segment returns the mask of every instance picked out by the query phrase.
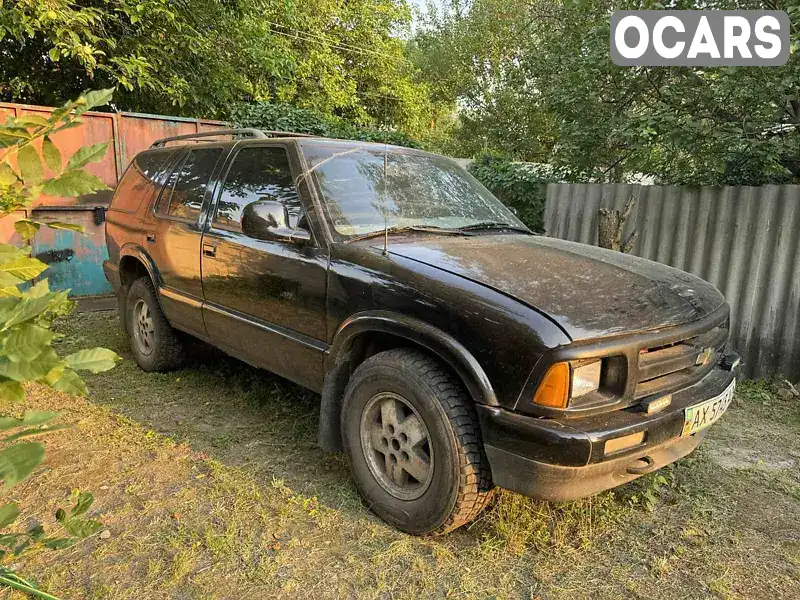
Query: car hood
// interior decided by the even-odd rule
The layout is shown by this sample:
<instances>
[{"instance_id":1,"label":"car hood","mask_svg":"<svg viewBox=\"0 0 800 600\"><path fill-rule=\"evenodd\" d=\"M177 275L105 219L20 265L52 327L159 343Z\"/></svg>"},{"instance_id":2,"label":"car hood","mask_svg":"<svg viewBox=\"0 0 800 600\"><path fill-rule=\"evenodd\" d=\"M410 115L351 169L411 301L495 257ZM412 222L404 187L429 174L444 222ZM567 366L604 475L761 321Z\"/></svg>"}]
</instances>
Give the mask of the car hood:
<instances>
[{"instance_id":1,"label":"car hood","mask_svg":"<svg viewBox=\"0 0 800 600\"><path fill-rule=\"evenodd\" d=\"M389 241L389 252L458 275L506 294L549 316L575 341L588 340L621 333L658 329L694 321L712 313L724 303L724 298L717 289L705 281L683 271L641 258L582 244L540 236L483 234L468 237L414 236L393 237Z\"/></svg>"}]
</instances>

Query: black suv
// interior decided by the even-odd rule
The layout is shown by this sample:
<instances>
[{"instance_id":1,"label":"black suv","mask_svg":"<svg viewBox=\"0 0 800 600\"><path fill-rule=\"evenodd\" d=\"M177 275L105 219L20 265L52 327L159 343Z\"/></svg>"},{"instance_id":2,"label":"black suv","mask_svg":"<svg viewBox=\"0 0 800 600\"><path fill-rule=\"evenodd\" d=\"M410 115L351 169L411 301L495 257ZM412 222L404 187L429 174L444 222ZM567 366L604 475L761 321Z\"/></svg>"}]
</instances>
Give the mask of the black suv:
<instances>
[{"instance_id":1,"label":"black suv","mask_svg":"<svg viewBox=\"0 0 800 600\"><path fill-rule=\"evenodd\" d=\"M473 519L485 506L495 485L549 500L574 499L616 486L655 470L691 452L731 402L739 357L725 353L730 309L714 286L684 272L639 258L533 234L501 203L452 159L406 148L251 130L231 130L232 141L208 142L208 134L162 139L134 159L117 188L108 213L105 272L118 297L122 323L139 366L150 372L176 368L183 354L183 331L251 364L271 371L322 394L318 440L326 451L345 450L358 489L370 507L385 520L410 534L445 533Z\"/></svg>"}]
</instances>

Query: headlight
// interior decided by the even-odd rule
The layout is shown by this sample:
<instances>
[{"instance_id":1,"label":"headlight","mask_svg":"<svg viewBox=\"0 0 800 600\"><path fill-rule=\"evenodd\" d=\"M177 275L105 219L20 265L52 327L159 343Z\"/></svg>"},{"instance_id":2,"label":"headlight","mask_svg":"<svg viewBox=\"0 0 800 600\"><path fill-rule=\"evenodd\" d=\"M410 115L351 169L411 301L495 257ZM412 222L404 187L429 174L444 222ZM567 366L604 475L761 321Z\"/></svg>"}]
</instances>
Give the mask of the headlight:
<instances>
[{"instance_id":1,"label":"headlight","mask_svg":"<svg viewBox=\"0 0 800 600\"><path fill-rule=\"evenodd\" d=\"M598 360L591 363L580 366L572 369L572 390L571 397L576 398L599 389L600 383L602 362Z\"/></svg>"},{"instance_id":2,"label":"headlight","mask_svg":"<svg viewBox=\"0 0 800 600\"><path fill-rule=\"evenodd\" d=\"M602 369L602 361L598 360L575 367L566 362L555 363L551 366L542 380L533 398L533 403L543 406L562 409L567 408L570 398L577 398L599 389Z\"/></svg>"}]
</instances>

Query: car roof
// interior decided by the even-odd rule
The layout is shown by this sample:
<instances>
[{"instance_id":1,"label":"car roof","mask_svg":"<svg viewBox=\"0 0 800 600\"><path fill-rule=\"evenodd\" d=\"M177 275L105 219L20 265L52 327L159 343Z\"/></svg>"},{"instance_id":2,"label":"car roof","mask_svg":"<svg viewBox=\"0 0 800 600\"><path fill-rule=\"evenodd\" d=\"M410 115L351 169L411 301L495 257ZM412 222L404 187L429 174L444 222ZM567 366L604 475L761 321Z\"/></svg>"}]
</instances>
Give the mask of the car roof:
<instances>
[{"instance_id":1,"label":"car roof","mask_svg":"<svg viewBox=\"0 0 800 600\"><path fill-rule=\"evenodd\" d=\"M379 142L331 138L321 136L301 135L295 136L289 134L278 137L247 139L221 140L217 141L182 140L166 141L167 145L152 147L145 150L139 154L173 151L177 149L213 147L222 147L230 150L234 145L243 146L260 145L265 142L288 141L298 143L301 147L305 145L320 145L340 147L344 150L359 148L434 156L440 157L441 155L418 149Z\"/></svg>"}]
</instances>

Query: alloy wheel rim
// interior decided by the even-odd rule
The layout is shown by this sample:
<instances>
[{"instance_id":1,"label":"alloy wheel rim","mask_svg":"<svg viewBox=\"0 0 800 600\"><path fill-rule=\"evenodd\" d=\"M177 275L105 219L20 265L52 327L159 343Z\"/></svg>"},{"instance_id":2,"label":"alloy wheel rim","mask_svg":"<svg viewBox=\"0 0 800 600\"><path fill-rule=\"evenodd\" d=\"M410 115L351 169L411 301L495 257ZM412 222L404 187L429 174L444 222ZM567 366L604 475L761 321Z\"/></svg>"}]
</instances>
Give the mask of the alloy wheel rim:
<instances>
[{"instance_id":1,"label":"alloy wheel rim","mask_svg":"<svg viewBox=\"0 0 800 600\"><path fill-rule=\"evenodd\" d=\"M424 421L414 407L400 395L390 392L382 392L372 397L362 412L360 431L362 450L371 473L380 486L390 495L403 500L413 500L423 495L430 485L434 470L434 455L429 433Z\"/></svg>"},{"instance_id":2,"label":"alloy wheel rim","mask_svg":"<svg viewBox=\"0 0 800 600\"><path fill-rule=\"evenodd\" d=\"M139 299L134 307L133 314L133 332L137 347L142 354L148 355L152 353L155 344L154 335L154 324L151 312L148 305L143 299Z\"/></svg>"}]
</instances>

